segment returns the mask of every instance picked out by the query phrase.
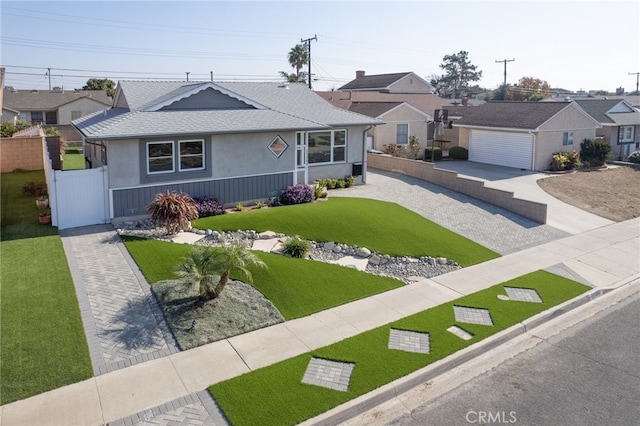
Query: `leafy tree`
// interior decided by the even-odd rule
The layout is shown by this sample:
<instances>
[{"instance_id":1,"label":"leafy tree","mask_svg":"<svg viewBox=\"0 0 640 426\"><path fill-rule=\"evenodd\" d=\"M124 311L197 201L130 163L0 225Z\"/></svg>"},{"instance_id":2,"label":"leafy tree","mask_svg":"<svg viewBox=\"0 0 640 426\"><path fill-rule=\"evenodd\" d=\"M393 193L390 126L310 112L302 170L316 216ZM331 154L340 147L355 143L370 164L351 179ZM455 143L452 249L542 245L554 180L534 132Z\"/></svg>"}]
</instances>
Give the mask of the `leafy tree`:
<instances>
[{"instance_id":1,"label":"leafy tree","mask_svg":"<svg viewBox=\"0 0 640 426\"><path fill-rule=\"evenodd\" d=\"M456 54L450 55L446 55L442 58L444 62L439 67L445 71L445 74L433 77L430 82L440 96L455 98L459 98L464 90L465 94L469 88L469 83L477 81L482 77L482 71L477 71L477 67L468 60L468 51L461 51Z\"/></svg>"},{"instance_id":2,"label":"leafy tree","mask_svg":"<svg viewBox=\"0 0 640 426\"><path fill-rule=\"evenodd\" d=\"M252 282L252 276L249 267L266 267L266 265L240 241L233 240L221 247L201 247L193 249L187 255L184 263L179 266L176 272L177 276L186 279L187 283L198 286L200 300L207 301L219 297L228 282L231 273L245 276L248 282ZM215 278L219 276L219 280L216 285Z\"/></svg>"},{"instance_id":3,"label":"leafy tree","mask_svg":"<svg viewBox=\"0 0 640 426\"><path fill-rule=\"evenodd\" d=\"M522 77L516 85L508 87L505 96L505 100L530 101L538 101L550 97L552 93L552 90L549 84L545 81L531 77Z\"/></svg>"},{"instance_id":4,"label":"leafy tree","mask_svg":"<svg viewBox=\"0 0 640 426\"><path fill-rule=\"evenodd\" d=\"M289 51L288 56L288 60L291 67L295 69L295 73L288 73L285 71L280 71L281 76L285 78L289 82L304 82L307 77L307 73L302 71L302 66L309 64L309 57L308 53L301 44L297 44Z\"/></svg>"},{"instance_id":5,"label":"leafy tree","mask_svg":"<svg viewBox=\"0 0 640 426\"><path fill-rule=\"evenodd\" d=\"M83 86L83 90L102 90L106 92L108 96L113 97L115 93L115 82L109 79L100 79L92 78L87 81L86 86Z\"/></svg>"}]
</instances>

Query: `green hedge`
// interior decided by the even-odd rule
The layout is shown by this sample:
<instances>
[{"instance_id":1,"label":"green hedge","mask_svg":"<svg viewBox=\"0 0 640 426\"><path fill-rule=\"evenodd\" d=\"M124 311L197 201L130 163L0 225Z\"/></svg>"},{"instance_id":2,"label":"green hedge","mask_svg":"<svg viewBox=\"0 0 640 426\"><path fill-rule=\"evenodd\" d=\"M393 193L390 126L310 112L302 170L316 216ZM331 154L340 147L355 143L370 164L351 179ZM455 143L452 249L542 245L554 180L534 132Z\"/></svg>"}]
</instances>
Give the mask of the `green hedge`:
<instances>
[{"instance_id":1,"label":"green hedge","mask_svg":"<svg viewBox=\"0 0 640 426\"><path fill-rule=\"evenodd\" d=\"M461 160L468 160L468 151L466 148L458 146L454 146L449 149L449 158Z\"/></svg>"},{"instance_id":2,"label":"green hedge","mask_svg":"<svg viewBox=\"0 0 640 426\"><path fill-rule=\"evenodd\" d=\"M431 161L432 159L432 149L433 151L433 157L434 161L438 161L442 159L442 149L438 147L433 148L428 146L425 150L425 158L424 156L425 161Z\"/></svg>"}]
</instances>

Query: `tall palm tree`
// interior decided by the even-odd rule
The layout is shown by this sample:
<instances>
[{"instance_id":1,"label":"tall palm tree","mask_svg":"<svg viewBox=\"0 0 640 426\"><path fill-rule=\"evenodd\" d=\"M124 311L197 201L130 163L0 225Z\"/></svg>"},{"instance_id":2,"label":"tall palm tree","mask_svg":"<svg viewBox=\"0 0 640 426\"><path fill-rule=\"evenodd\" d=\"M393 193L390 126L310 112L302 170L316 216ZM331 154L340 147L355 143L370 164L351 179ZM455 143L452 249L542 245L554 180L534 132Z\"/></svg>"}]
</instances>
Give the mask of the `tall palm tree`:
<instances>
[{"instance_id":1,"label":"tall palm tree","mask_svg":"<svg viewBox=\"0 0 640 426\"><path fill-rule=\"evenodd\" d=\"M180 278L185 278L189 284L196 284L199 289L199 298L203 301L207 301L219 296L228 282L231 273L245 277L248 282L253 282L250 267L266 267L266 264L253 253L240 241L234 240L221 247L211 247L195 248L187 254L185 262L178 267L176 273ZM214 285L216 276L220 276L218 282Z\"/></svg>"},{"instance_id":2,"label":"tall palm tree","mask_svg":"<svg viewBox=\"0 0 640 426\"><path fill-rule=\"evenodd\" d=\"M308 52L301 44L297 44L292 48L288 54L288 60L292 68L295 68L298 81L300 78L301 70L303 66L308 64L309 58Z\"/></svg>"},{"instance_id":3,"label":"tall palm tree","mask_svg":"<svg viewBox=\"0 0 640 426\"><path fill-rule=\"evenodd\" d=\"M285 71L280 71L281 76L288 82L304 82L308 74L302 71L303 66L309 64L309 55L307 50L301 44L297 44L289 51L288 56L288 60L292 68L294 68L296 72L290 74Z\"/></svg>"}]
</instances>

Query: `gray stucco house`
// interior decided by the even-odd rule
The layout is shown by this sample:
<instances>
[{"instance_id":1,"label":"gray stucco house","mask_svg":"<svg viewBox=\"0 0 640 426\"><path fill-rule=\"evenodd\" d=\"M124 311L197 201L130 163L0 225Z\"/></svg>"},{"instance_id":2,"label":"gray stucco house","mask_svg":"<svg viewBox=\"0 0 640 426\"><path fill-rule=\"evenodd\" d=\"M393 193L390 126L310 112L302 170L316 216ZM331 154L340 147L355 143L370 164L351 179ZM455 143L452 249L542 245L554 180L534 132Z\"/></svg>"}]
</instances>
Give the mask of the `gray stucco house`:
<instances>
[{"instance_id":1,"label":"gray stucco house","mask_svg":"<svg viewBox=\"0 0 640 426\"><path fill-rule=\"evenodd\" d=\"M382 122L376 119L334 107L302 84L242 82L191 82L121 81L117 86L112 108L72 121L82 135L88 168L105 167L111 218L143 214L155 194L169 190L184 192L192 196L213 196L226 204L247 203L279 195L287 186L298 183L313 183L316 179L354 175L360 185L366 181L365 135L368 129Z\"/></svg>"}]
</instances>

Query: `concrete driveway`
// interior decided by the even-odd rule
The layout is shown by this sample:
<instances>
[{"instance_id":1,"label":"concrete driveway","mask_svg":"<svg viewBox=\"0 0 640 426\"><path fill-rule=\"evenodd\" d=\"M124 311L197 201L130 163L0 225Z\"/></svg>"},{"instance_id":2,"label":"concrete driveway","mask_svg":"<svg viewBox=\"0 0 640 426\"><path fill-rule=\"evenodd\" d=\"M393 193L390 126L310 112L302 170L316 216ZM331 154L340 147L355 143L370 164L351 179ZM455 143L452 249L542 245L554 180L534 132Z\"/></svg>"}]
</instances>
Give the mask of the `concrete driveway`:
<instances>
[{"instance_id":1,"label":"concrete driveway","mask_svg":"<svg viewBox=\"0 0 640 426\"><path fill-rule=\"evenodd\" d=\"M513 192L515 197L547 204L547 225L572 234L576 234L604 226L614 222L565 203L550 195L540 188L537 183L539 179L559 176L550 174L527 171L512 168L466 161L444 161L436 163L436 168L455 171L461 175L483 181L487 187L505 190Z\"/></svg>"}]
</instances>

